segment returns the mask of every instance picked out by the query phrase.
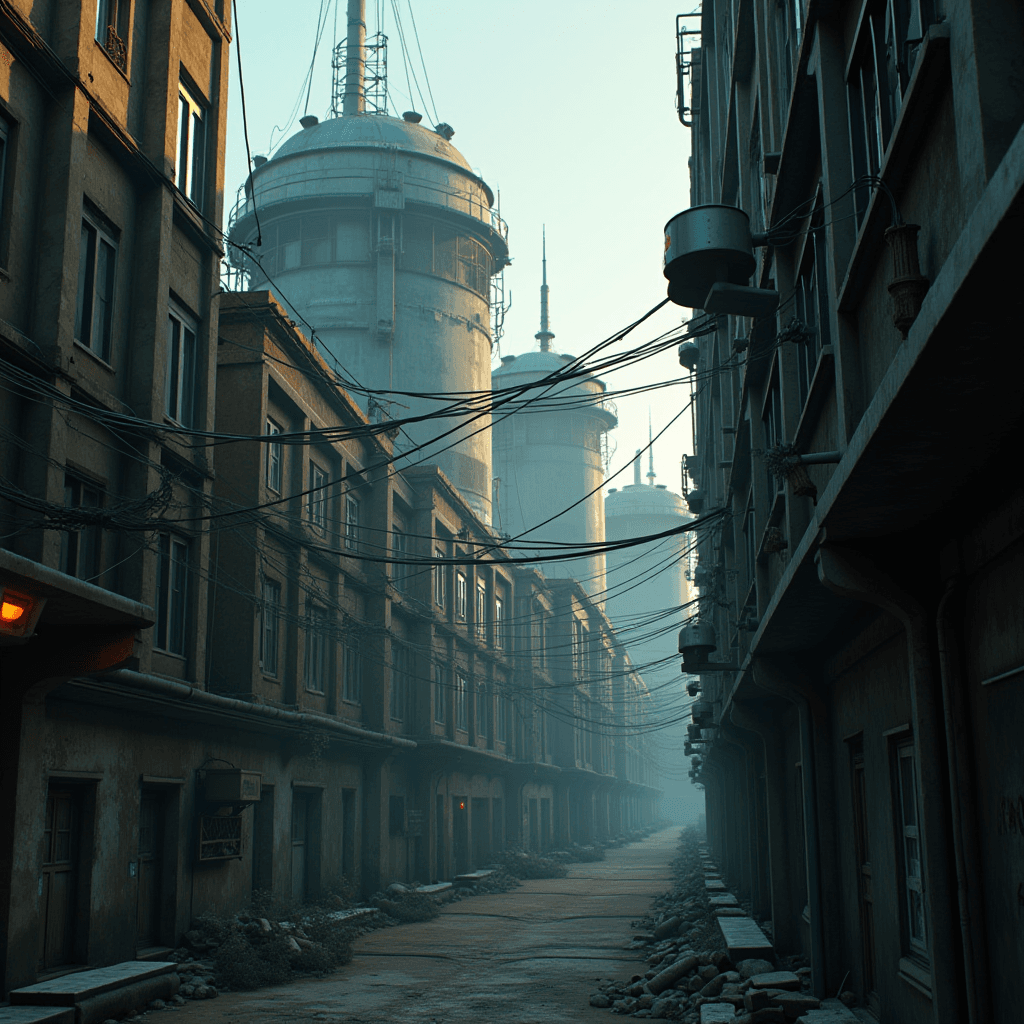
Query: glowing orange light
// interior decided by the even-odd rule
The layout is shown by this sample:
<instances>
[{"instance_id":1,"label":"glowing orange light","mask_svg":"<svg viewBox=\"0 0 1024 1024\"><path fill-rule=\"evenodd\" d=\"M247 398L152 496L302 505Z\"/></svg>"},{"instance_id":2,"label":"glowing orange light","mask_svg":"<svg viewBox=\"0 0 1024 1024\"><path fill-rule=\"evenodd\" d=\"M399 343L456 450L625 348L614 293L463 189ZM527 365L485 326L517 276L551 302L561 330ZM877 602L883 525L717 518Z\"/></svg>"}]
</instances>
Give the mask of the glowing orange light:
<instances>
[{"instance_id":1,"label":"glowing orange light","mask_svg":"<svg viewBox=\"0 0 1024 1024\"><path fill-rule=\"evenodd\" d=\"M11 600L4 600L0 606L0 619L5 623L12 624L16 623L26 615L28 610L28 603L24 604Z\"/></svg>"},{"instance_id":2,"label":"glowing orange light","mask_svg":"<svg viewBox=\"0 0 1024 1024\"><path fill-rule=\"evenodd\" d=\"M461 811L462 810L465 809L465 803L461 801L459 806Z\"/></svg>"}]
</instances>

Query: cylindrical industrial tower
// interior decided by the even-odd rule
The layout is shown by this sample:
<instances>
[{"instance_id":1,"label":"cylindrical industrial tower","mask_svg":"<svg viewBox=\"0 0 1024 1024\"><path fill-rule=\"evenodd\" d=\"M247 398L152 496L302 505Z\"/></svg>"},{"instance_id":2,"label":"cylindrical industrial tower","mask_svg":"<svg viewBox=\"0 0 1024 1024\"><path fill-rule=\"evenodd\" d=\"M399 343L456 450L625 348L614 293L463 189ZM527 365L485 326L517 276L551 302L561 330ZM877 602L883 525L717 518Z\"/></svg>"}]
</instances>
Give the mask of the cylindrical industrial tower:
<instances>
[{"instance_id":1,"label":"cylindrical industrial tower","mask_svg":"<svg viewBox=\"0 0 1024 1024\"><path fill-rule=\"evenodd\" d=\"M604 398L605 384L594 377L581 377L568 382L528 390L516 401L494 412L493 443L496 501L495 524L502 533L515 537L529 530L523 541L552 541L566 544L603 543L605 535L601 489L604 478L605 434L618 424L614 404ZM549 329L546 250L542 265L540 351L504 357L491 379L499 401L501 390L537 382L564 368L574 357L554 353L549 348L554 335ZM603 553L568 560L547 562L542 565L546 577L578 578L590 595L603 602L605 559Z\"/></svg>"},{"instance_id":2,"label":"cylindrical industrial tower","mask_svg":"<svg viewBox=\"0 0 1024 1024\"><path fill-rule=\"evenodd\" d=\"M365 112L363 4L351 0L342 115L319 123L315 117L302 118L304 127L254 170L228 227L231 240L251 247L259 262L247 261L250 290L271 288L301 323L306 320L346 374L367 389L421 393L486 392L490 385L490 278L508 262L507 229L494 210L492 191L449 141L453 130L443 123L433 129L420 125L420 115L409 111L400 118ZM489 419L483 416L432 445L429 441L456 426L458 419L435 419L407 427L395 440L397 450L427 444L415 460L437 462L484 521L489 521L492 482ZM352 396L373 416L397 419L435 411L447 404L444 400L396 396L393 405L385 395L371 405L357 390ZM257 215L263 244L257 249Z\"/></svg>"},{"instance_id":3,"label":"cylindrical industrial tower","mask_svg":"<svg viewBox=\"0 0 1024 1024\"><path fill-rule=\"evenodd\" d=\"M678 608L689 600L689 586L685 575L690 534L679 535L609 553L606 577L608 590L606 609L634 664L638 666L655 699L658 716L672 720L680 717L686 700L685 679L680 677L676 647ZM608 493L604 502L606 534L609 543L664 532L691 520L682 497L655 483L652 451L646 484L641 483L641 452L636 453L633 484ZM662 803L666 813L685 821L701 810L699 794L686 782L683 750L685 724L681 722L653 735L665 792Z\"/></svg>"}]
</instances>

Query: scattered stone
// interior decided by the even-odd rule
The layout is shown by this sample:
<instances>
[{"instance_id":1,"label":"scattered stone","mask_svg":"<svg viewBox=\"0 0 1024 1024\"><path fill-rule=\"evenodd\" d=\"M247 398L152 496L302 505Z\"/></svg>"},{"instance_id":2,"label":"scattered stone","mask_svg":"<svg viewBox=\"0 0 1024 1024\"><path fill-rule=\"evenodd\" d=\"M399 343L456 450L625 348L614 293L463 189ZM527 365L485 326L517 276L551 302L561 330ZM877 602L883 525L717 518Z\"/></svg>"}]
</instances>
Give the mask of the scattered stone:
<instances>
[{"instance_id":1,"label":"scattered stone","mask_svg":"<svg viewBox=\"0 0 1024 1024\"><path fill-rule=\"evenodd\" d=\"M776 996L773 1000L773 1004L782 1008L787 1017L798 1017L810 1010L817 1010L820 1006L820 1000L812 995L793 992L788 992Z\"/></svg>"},{"instance_id":2,"label":"scattered stone","mask_svg":"<svg viewBox=\"0 0 1024 1024\"><path fill-rule=\"evenodd\" d=\"M163 1000L158 998L150 1001L148 1005L148 1010L161 1010L166 1009L167 1003Z\"/></svg>"},{"instance_id":3,"label":"scattered stone","mask_svg":"<svg viewBox=\"0 0 1024 1024\"><path fill-rule=\"evenodd\" d=\"M855 993L850 990L844 990L838 997L841 1003L847 1007L850 1008L856 1005L857 999Z\"/></svg>"},{"instance_id":4,"label":"scattered stone","mask_svg":"<svg viewBox=\"0 0 1024 1024\"><path fill-rule=\"evenodd\" d=\"M612 1001L607 995L600 993L595 993L590 996L590 1006L598 1008L607 1008L612 1005Z\"/></svg>"},{"instance_id":5,"label":"scattered stone","mask_svg":"<svg viewBox=\"0 0 1024 1024\"><path fill-rule=\"evenodd\" d=\"M656 928L653 934L654 940L661 940L675 934L682 922L682 918L674 916L669 918Z\"/></svg>"},{"instance_id":6,"label":"scattered stone","mask_svg":"<svg viewBox=\"0 0 1024 1024\"><path fill-rule=\"evenodd\" d=\"M741 979L746 979L761 975L767 974L775 970L774 966L769 962L761 959L748 959L739 962L736 967Z\"/></svg>"}]
</instances>

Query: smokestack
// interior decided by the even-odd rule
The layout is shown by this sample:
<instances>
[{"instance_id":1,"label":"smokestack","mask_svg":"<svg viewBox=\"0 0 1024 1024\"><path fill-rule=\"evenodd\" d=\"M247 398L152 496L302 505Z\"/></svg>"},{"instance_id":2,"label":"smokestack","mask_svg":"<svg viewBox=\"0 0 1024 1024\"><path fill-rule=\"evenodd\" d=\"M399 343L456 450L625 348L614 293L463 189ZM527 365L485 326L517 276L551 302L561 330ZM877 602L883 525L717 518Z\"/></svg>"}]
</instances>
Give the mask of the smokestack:
<instances>
[{"instance_id":1,"label":"smokestack","mask_svg":"<svg viewBox=\"0 0 1024 1024\"><path fill-rule=\"evenodd\" d=\"M636 450L634 462L634 486L641 486L641 450Z\"/></svg>"},{"instance_id":2,"label":"smokestack","mask_svg":"<svg viewBox=\"0 0 1024 1024\"><path fill-rule=\"evenodd\" d=\"M365 73L365 42L366 34L365 11L365 0L348 0L345 83L342 114L347 115L363 113L365 109L364 79Z\"/></svg>"}]
</instances>

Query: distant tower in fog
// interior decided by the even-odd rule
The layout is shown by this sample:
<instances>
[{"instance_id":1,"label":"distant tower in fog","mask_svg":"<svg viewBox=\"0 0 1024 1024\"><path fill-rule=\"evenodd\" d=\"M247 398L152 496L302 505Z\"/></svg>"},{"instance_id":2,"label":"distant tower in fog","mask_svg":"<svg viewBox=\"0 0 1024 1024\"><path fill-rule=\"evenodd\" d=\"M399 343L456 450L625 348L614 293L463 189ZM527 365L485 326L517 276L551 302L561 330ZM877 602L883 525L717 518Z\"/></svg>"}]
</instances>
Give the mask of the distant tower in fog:
<instances>
[{"instance_id":1,"label":"distant tower in fog","mask_svg":"<svg viewBox=\"0 0 1024 1024\"><path fill-rule=\"evenodd\" d=\"M517 400L515 413L503 415L511 405L495 411L492 434L494 474L498 481L494 526L513 537L546 522L524 538L572 544L604 542L605 532L601 490L604 478L605 434L618 424L615 406L604 397L605 385L595 377L585 377L552 386L529 389ZM502 365L491 374L494 391L539 381L563 369L575 357L550 351L554 333L550 330L545 237L542 242L541 327L535 336L540 345L539 351L502 357ZM603 601L605 559L603 554L543 564L547 577L578 578L591 595Z\"/></svg>"},{"instance_id":2,"label":"distant tower in fog","mask_svg":"<svg viewBox=\"0 0 1024 1024\"><path fill-rule=\"evenodd\" d=\"M630 628L664 610L677 608L688 600L688 586L685 576L685 551L690 541L689 534L680 534L663 540L608 553L607 563L607 611L636 665L643 665L675 655L675 634L670 630L655 636L649 635L679 618L675 615L639 628ZM641 452L635 455L633 484L608 493L604 503L606 537L611 542L664 532L690 520L682 497L655 483L653 449L651 445L646 485L641 483ZM672 661L663 669L645 672L645 678L652 686L661 674L678 675L678 666Z\"/></svg>"}]
</instances>

